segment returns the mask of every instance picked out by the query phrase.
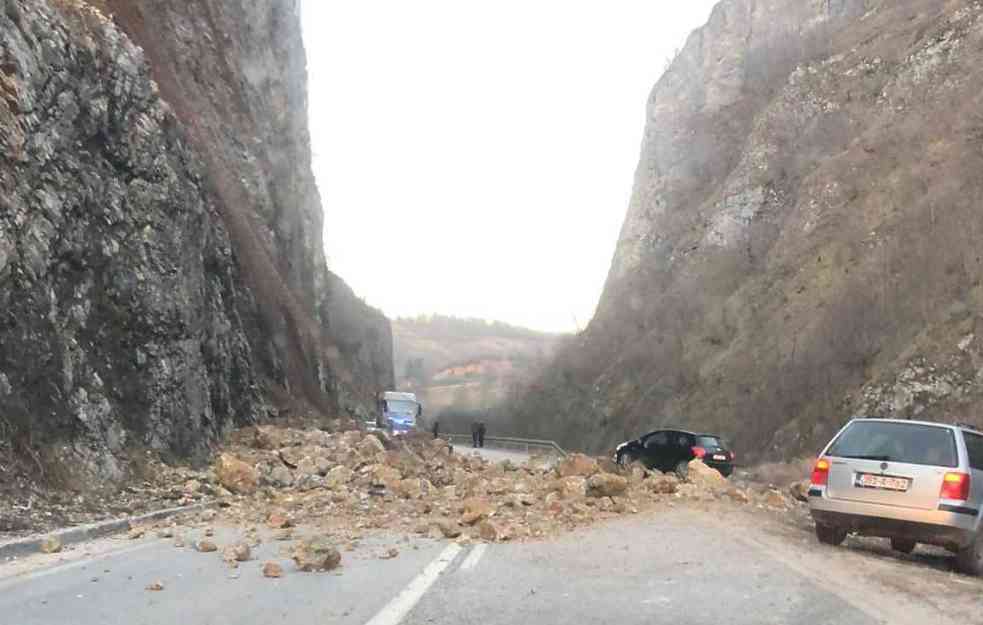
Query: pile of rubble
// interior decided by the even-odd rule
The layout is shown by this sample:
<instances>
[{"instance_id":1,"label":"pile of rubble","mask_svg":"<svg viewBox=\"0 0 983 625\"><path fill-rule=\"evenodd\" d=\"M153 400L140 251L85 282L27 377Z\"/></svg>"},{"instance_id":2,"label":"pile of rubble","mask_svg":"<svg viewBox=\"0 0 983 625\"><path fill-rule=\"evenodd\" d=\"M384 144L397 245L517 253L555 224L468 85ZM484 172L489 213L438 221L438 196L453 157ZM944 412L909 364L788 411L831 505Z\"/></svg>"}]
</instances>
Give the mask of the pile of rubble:
<instances>
[{"instance_id":1,"label":"pile of rubble","mask_svg":"<svg viewBox=\"0 0 983 625\"><path fill-rule=\"evenodd\" d=\"M189 493L207 485L223 496L221 519L245 526L264 525L283 528L302 523L316 528L340 543L351 543L373 530L421 534L437 538L491 542L536 539L595 522L682 499L700 501L728 500L740 503L783 508L794 506L793 500L778 490L736 486L698 460L691 463L687 481L640 466L621 467L610 461L575 453L554 463L537 456L519 465L509 461L492 463L475 454L456 454L445 440L414 436L390 440L382 434L353 431L333 434L323 431L260 426L241 429L216 459L212 471L186 486Z\"/></svg>"},{"instance_id":2,"label":"pile of rubble","mask_svg":"<svg viewBox=\"0 0 983 625\"><path fill-rule=\"evenodd\" d=\"M476 454L457 454L446 441L416 434L392 439L381 433L355 430L332 433L323 430L254 425L235 432L207 470L159 465L153 481L126 490L154 494L148 501L164 501L170 506L206 501L217 505L151 526L132 528L129 539L153 535L174 540L174 545L220 556L234 569L252 557L250 550L265 541L281 542L280 555L292 558L298 571L330 570L341 564L343 551L353 551L361 540L376 532L399 536L420 535L440 540L493 542L535 540L611 518L674 505L682 501L750 505L780 511L805 510L796 501L797 492L728 480L698 460L690 463L686 480L647 469L639 463L624 468L609 460L575 453L557 460L535 456L520 464L508 461L493 463ZM284 574L281 564L265 561L261 574L274 578ZM212 528L222 528L236 539L223 545ZM396 557L400 551L393 547L380 557ZM197 527L198 537L188 532Z\"/></svg>"}]
</instances>

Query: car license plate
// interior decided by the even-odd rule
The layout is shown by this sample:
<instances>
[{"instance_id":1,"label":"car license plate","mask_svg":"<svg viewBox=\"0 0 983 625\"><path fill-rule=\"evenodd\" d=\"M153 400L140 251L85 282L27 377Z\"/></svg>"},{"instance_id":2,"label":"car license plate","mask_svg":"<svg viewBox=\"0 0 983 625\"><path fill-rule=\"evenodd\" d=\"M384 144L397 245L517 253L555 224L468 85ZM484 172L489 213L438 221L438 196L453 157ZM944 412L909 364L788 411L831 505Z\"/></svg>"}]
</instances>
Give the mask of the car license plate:
<instances>
[{"instance_id":1,"label":"car license plate","mask_svg":"<svg viewBox=\"0 0 983 625\"><path fill-rule=\"evenodd\" d=\"M856 485L860 487L867 488L881 489L899 491L907 491L910 484L910 479L872 474L858 473L856 479Z\"/></svg>"},{"instance_id":2,"label":"car license plate","mask_svg":"<svg viewBox=\"0 0 983 625\"><path fill-rule=\"evenodd\" d=\"M714 459L712 460L726 461L727 459L726 455L722 454L713 454L712 458Z\"/></svg>"}]
</instances>

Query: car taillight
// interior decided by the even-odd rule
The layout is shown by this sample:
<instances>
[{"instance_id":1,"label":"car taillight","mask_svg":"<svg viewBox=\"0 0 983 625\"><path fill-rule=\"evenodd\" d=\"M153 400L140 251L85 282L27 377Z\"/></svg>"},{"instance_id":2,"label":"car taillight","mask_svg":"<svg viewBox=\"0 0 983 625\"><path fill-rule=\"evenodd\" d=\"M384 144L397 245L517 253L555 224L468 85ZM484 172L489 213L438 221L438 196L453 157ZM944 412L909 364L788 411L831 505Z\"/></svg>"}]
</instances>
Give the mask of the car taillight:
<instances>
[{"instance_id":1,"label":"car taillight","mask_svg":"<svg viewBox=\"0 0 983 625\"><path fill-rule=\"evenodd\" d=\"M696 458L702 459L706 454L706 449L699 446L695 446L691 448L692 452Z\"/></svg>"},{"instance_id":2,"label":"car taillight","mask_svg":"<svg viewBox=\"0 0 983 625\"><path fill-rule=\"evenodd\" d=\"M828 460L824 458L820 458L814 466L811 477L811 484L817 486L823 486L827 485L830 465Z\"/></svg>"},{"instance_id":3,"label":"car taillight","mask_svg":"<svg viewBox=\"0 0 983 625\"><path fill-rule=\"evenodd\" d=\"M948 472L944 476L940 494L940 499L959 500L964 501L969 498L970 490L970 475L965 473L953 472Z\"/></svg>"}]
</instances>

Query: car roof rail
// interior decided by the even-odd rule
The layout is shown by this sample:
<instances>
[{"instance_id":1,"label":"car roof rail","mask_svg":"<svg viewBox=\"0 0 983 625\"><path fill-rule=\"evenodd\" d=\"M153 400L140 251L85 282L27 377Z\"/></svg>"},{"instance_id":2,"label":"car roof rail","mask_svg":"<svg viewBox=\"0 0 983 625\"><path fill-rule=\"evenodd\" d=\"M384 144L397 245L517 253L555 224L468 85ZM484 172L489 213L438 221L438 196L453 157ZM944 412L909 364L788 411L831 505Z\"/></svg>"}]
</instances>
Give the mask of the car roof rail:
<instances>
[{"instance_id":1,"label":"car roof rail","mask_svg":"<svg viewBox=\"0 0 983 625\"><path fill-rule=\"evenodd\" d=\"M960 421L955 422L956 427L959 427L976 431L983 431L981 427L971 423Z\"/></svg>"}]
</instances>

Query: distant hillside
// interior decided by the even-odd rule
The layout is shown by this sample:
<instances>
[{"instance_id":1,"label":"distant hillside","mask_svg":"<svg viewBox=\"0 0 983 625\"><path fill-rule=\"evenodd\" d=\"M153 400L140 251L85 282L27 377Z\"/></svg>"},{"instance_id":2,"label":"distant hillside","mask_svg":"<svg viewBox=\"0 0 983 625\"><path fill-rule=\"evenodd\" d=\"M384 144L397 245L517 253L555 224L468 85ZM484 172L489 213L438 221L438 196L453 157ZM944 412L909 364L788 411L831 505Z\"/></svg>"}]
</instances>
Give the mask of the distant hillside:
<instances>
[{"instance_id":1,"label":"distant hillside","mask_svg":"<svg viewBox=\"0 0 983 625\"><path fill-rule=\"evenodd\" d=\"M465 430L469 422L479 414L485 415L490 407L500 399L508 389L533 376L551 359L563 335L543 333L499 322L435 315L408 319L397 319L393 323L395 369L399 388L419 393L423 402L428 425L433 417L440 418L444 428Z\"/></svg>"}]
</instances>

